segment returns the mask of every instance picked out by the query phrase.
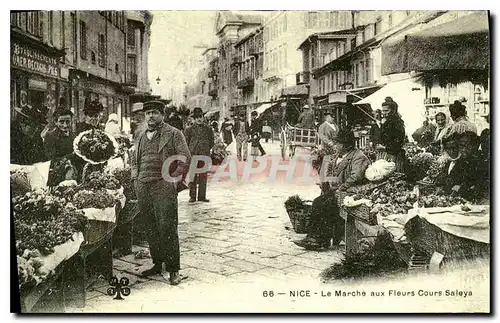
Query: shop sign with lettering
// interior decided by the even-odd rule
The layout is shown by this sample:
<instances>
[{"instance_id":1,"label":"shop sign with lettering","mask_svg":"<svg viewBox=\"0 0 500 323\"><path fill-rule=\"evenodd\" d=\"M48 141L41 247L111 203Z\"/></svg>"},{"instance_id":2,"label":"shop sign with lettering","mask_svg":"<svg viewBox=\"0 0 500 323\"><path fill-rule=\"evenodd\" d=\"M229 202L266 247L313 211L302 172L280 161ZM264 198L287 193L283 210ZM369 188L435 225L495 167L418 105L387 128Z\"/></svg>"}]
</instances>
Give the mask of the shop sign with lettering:
<instances>
[{"instance_id":1,"label":"shop sign with lettering","mask_svg":"<svg viewBox=\"0 0 500 323\"><path fill-rule=\"evenodd\" d=\"M11 48L11 63L12 67L16 68L20 68L38 73L55 77L60 77L60 71L59 62L57 58L51 57L45 54L34 48L28 46L24 44L13 42Z\"/></svg>"}]
</instances>

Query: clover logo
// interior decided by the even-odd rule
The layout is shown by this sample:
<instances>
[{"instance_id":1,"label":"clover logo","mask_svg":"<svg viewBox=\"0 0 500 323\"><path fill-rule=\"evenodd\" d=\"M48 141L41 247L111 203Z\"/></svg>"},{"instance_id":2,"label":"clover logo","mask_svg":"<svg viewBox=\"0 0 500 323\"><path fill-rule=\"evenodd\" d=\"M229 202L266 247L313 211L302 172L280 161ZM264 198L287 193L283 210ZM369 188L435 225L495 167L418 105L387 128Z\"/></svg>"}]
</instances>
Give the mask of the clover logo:
<instances>
[{"instance_id":1,"label":"clover logo","mask_svg":"<svg viewBox=\"0 0 500 323\"><path fill-rule=\"evenodd\" d=\"M119 279L116 276L111 279L109 283L110 287L107 290L107 294L110 296L115 296L114 299L117 300L121 300L125 299L121 296L129 296L131 292L130 288L128 287L129 283L129 279L127 277L123 277Z\"/></svg>"}]
</instances>

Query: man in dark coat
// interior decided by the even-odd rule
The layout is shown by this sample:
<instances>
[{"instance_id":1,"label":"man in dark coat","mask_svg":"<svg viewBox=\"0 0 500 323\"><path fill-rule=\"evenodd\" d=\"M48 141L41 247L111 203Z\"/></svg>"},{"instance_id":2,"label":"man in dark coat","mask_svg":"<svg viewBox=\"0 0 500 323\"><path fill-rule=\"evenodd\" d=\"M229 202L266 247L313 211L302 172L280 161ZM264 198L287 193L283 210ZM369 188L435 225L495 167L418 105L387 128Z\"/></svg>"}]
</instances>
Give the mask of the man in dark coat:
<instances>
[{"instance_id":1,"label":"man in dark coat","mask_svg":"<svg viewBox=\"0 0 500 323\"><path fill-rule=\"evenodd\" d=\"M255 138L256 136L258 143L258 147L262 157L266 154L266 153L262 146L260 142L260 138L262 137L262 124L258 118L258 113L254 110L251 114L250 132L250 136L251 138Z\"/></svg>"},{"instance_id":2,"label":"man in dark coat","mask_svg":"<svg viewBox=\"0 0 500 323\"><path fill-rule=\"evenodd\" d=\"M192 156L198 155L199 156L204 156L211 157L210 151L214 146L214 133L210 126L204 123L202 108L195 108L193 111L194 124L186 129L185 132L186 141ZM189 202L192 203L196 201L196 197L199 201L206 202L210 201L206 198L207 182L207 172L201 173L195 174L193 180L189 183L190 191L190 198ZM197 168L201 168L205 166L203 161L199 160L197 164Z\"/></svg>"},{"instance_id":3,"label":"man in dark coat","mask_svg":"<svg viewBox=\"0 0 500 323\"><path fill-rule=\"evenodd\" d=\"M333 238L333 245L338 245L342 239L346 222L339 216L339 206L335 194L337 190L343 191L355 186L362 184L365 179L365 172L370 163L369 159L365 156L361 150L355 148L355 137L351 130L345 129L340 131L335 144L335 151L339 153L335 157L335 162L330 164L325 174L327 177L322 177L322 184L324 187L322 194L313 201L311 216L311 221L308 234L306 238L293 242L297 245L309 250L319 250L330 247Z\"/></svg>"},{"instance_id":4,"label":"man in dark coat","mask_svg":"<svg viewBox=\"0 0 500 323\"><path fill-rule=\"evenodd\" d=\"M170 125L178 129L179 130L183 131L184 127L183 122L181 118L177 112L177 108L175 106L173 107L167 108L165 114L166 115L165 122Z\"/></svg>"},{"instance_id":5,"label":"man in dark coat","mask_svg":"<svg viewBox=\"0 0 500 323\"><path fill-rule=\"evenodd\" d=\"M73 113L68 109L62 109L55 112L54 118L55 122L55 129L47 133L44 143L45 153L48 159L54 159L62 157L67 156L73 153L73 144L74 136L71 130L71 128Z\"/></svg>"},{"instance_id":6,"label":"man in dark coat","mask_svg":"<svg viewBox=\"0 0 500 323\"><path fill-rule=\"evenodd\" d=\"M10 160L11 164L29 165L47 160L44 152L41 134L45 121L45 116L44 111L30 106L26 106L22 108L15 108L16 112L15 118L11 125L11 153Z\"/></svg>"},{"instance_id":7,"label":"man in dark coat","mask_svg":"<svg viewBox=\"0 0 500 323\"><path fill-rule=\"evenodd\" d=\"M221 126L221 132L223 137L223 141L228 147L232 142L233 140L232 135L232 131L233 125L226 116Z\"/></svg>"},{"instance_id":8,"label":"man in dark coat","mask_svg":"<svg viewBox=\"0 0 500 323\"><path fill-rule=\"evenodd\" d=\"M145 277L168 272L170 284L175 285L179 284L181 280L179 273L180 267L180 255L178 231L178 205L177 196L181 178L187 174L189 167L190 153L183 134L177 129L163 122L164 104L160 101L151 101L144 103L143 108L147 125L147 129L139 134L136 139L135 161L131 164L132 168L131 177L134 184L141 216L147 226L149 248L154 266L142 272ZM164 164L171 156L176 156L179 160L175 161L168 166L168 174L163 173Z\"/></svg>"}]
</instances>

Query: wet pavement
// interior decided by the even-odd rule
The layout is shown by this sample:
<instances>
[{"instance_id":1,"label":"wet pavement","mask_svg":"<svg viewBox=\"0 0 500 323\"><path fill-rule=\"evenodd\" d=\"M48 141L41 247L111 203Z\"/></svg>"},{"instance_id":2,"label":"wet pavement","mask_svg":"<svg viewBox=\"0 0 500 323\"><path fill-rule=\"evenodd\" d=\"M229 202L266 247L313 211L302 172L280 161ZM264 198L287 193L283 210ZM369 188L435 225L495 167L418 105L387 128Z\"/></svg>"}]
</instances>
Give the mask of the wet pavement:
<instances>
[{"instance_id":1,"label":"wet pavement","mask_svg":"<svg viewBox=\"0 0 500 323\"><path fill-rule=\"evenodd\" d=\"M188 277L178 286L172 286L160 276L145 278L139 276L141 271L148 268L152 265L150 258L136 259L135 255L140 249L147 253L147 245L135 245L132 254L113 260L114 274L118 277L129 277L131 294L118 306L129 313L144 310L145 303L151 305L151 296L155 299L167 299L176 294L176 302L187 296L186 301L201 293L214 288L220 290L215 294L234 289L230 286L251 286L258 289L257 293L261 294L270 287L295 281L319 282L319 273L334 262L339 261L343 251L336 249L319 252L302 250L291 241L304 237L294 232L283 204L289 196L299 194L302 198L311 200L321 193L313 178L305 180L296 177L288 182L284 172L279 172L278 180L272 182L269 178L269 170L273 167L271 163L279 161L279 143L263 143L267 153L265 159L267 164L260 173L249 176L249 180L243 180L245 163L233 161L237 168L238 180L229 177L220 179L216 182L209 182L207 196L209 203L198 202L188 203L188 191L179 193L179 233L181 249L181 274ZM116 308L118 304L105 294L108 287L107 282L101 281L88 291L85 308L68 308L70 312L120 311ZM298 149L299 159L295 168L300 174L304 168L304 157L308 157L308 151ZM247 167L257 168L259 163L247 161ZM228 148L234 150L234 144Z\"/></svg>"}]
</instances>

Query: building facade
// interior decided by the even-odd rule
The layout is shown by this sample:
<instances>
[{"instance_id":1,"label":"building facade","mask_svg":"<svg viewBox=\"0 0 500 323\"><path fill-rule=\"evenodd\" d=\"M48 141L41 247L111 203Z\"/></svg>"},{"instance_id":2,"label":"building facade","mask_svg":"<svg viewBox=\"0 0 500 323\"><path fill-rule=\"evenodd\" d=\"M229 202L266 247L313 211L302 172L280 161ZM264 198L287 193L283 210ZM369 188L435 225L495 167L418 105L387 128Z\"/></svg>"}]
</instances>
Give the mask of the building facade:
<instances>
[{"instance_id":1,"label":"building facade","mask_svg":"<svg viewBox=\"0 0 500 323\"><path fill-rule=\"evenodd\" d=\"M135 66L127 66L127 50L126 46L128 27L127 15L125 11L34 11L30 12L11 12L12 51L11 68L14 72L11 83L12 91L12 106L20 106L24 104L43 105L53 110L59 107L69 107L75 115L75 123L84 119L83 112L85 105L92 101L98 101L105 107L103 123L111 112L118 114L121 127L130 115L130 95L147 89L147 37L139 36L142 47L135 50L139 57ZM136 73L127 72L128 68L135 68ZM132 29L136 37L138 32ZM147 34L149 30L143 28Z\"/></svg>"}]
</instances>

